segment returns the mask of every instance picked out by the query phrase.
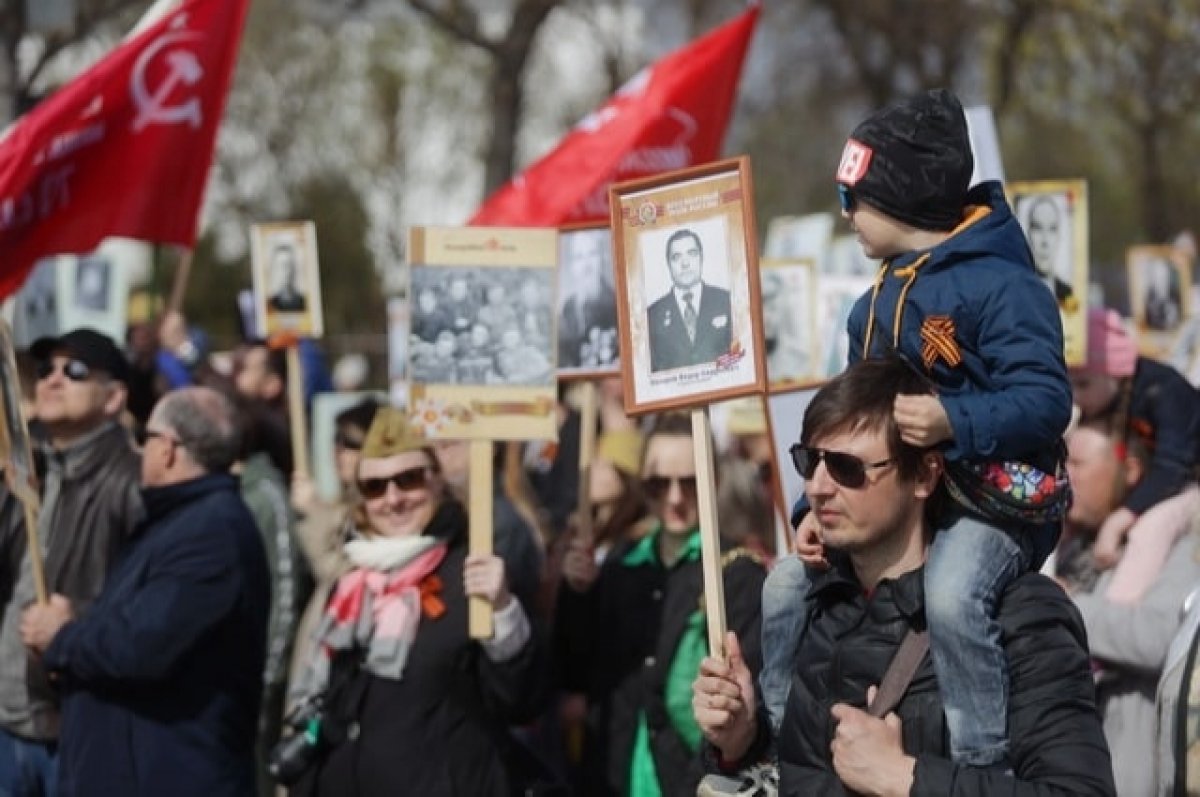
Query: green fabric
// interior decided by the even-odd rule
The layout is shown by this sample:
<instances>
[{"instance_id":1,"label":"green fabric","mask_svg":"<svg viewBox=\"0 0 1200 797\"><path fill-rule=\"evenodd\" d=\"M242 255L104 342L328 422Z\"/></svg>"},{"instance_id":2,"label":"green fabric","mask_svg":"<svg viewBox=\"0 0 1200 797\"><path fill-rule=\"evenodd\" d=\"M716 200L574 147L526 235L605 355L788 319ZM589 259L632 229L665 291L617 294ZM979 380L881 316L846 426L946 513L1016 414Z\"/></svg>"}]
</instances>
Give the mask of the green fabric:
<instances>
[{"instance_id":1,"label":"green fabric","mask_svg":"<svg viewBox=\"0 0 1200 797\"><path fill-rule=\"evenodd\" d=\"M658 538L662 531L661 522L653 529L651 533L641 539L622 559L622 564L629 567L635 567L660 563L657 545ZM689 536L682 549L676 566L686 562L694 562L699 560L701 555L701 545L698 527L689 532Z\"/></svg>"},{"instance_id":2,"label":"green fabric","mask_svg":"<svg viewBox=\"0 0 1200 797\"><path fill-rule=\"evenodd\" d=\"M648 728L644 712L639 712L630 770L629 787L629 797L662 797L652 752L650 748Z\"/></svg>"},{"instance_id":3,"label":"green fabric","mask_svg":"<svg viewBox=\"0 0 1200 797\"><path fill-rule=\"evenodd\" d=\"M699 671L700 662L707 654L706 627L704 613L698 610L691 615L678 645L668 671L665 687L665 705L673 726L692 753L700 751L701 733L692 710L692 686Z\"/></svg>"}]
</instances>

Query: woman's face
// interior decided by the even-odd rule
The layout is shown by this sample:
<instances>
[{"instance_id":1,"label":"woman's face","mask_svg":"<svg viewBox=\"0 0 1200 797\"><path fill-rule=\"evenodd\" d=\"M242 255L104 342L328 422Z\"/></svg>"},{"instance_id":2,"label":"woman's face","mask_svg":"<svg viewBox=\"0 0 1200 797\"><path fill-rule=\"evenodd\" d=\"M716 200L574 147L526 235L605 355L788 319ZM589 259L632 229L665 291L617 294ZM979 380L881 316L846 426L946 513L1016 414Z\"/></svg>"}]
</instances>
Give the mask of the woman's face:
<instances>
[{"instance_id":1,"label":"woman's face","mask_svg":"<svg viewBox=\"0 0 1200 797\"><path fill-rule=\"evenodd\" d=\"M696 476L693 445L691 437L680 435L655 435L648 441L642 475L643 483L651 513L661 521L664 531L673 534L686 534L698 525L698 506L696 490Z\"/></svg>"},{"instance_id":2,"label":"woman's face","mask_svg":"<svg viewBox=\"0 0 1200 797\"><path fill-rule=\"evenodd\" d=\"M440 503L443 493L443 484L440 476L433 471L431 459L425 451L418 450L398 454L383 458L364 458L359 462L358 483L369 525L374 532L385 537L410 537L422 534Z\"/></svg>"}]
</instances>

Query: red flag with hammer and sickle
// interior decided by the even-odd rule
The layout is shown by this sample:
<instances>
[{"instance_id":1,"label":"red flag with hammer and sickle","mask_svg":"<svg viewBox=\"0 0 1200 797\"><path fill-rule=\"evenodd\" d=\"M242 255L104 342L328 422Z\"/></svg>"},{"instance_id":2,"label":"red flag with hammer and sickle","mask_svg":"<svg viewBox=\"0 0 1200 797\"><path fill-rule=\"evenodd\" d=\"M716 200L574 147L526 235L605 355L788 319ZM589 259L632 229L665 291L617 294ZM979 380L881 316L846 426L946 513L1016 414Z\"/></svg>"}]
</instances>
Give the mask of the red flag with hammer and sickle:
<instances>
[{"instance_id":1,"label":"red flag with hammer and sickle","mask_svg":"<svg viewBox=\"0 0 1200 797\"><path fill-rule=\"evenodd\" d=\"M249 0L183 0L176 9L149 25L17 121L0 140L0 298L17 290L36 261L46 255L92 252L107 237L118 236L189 247L195 244L199 211Z\"/></svg>"},{"instance_id":2,"label":"red flag with hammer and sickle","mask_svg":"<svg viewBox=\"0 0 1200 797\"><path fill-rule=\"evenodd\" d=\"M611 183L709 162L718 157L731 114L743 60L759 14L759 4L754 2L746 12L639 72L601 107L580 121L556 148L490 196L469 222L475 225L549 226L566 223L609 219L607 190Z\"/></svg>"}]
</instances>

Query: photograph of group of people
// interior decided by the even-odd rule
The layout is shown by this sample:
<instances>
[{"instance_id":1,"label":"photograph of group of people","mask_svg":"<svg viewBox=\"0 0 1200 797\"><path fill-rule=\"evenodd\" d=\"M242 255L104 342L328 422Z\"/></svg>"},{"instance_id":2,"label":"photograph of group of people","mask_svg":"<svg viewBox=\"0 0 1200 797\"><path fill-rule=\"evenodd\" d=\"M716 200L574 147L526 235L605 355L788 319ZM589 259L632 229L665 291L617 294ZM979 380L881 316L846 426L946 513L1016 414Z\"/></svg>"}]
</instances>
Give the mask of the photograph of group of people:
<instances>
[{"instance_id":1,"label":"photograph of group of people","mask_svg":"<svg viewBox=\"0 0 1200 797\"><path fill-rule=\"evenodd\" d=\"M554 274L553 270L516 267L444 267L413 266L411 276L410 381L424 384L541 386L553 384L555 376L555 341L552 310L554 299Z\"/></svg>"}]
</instances>

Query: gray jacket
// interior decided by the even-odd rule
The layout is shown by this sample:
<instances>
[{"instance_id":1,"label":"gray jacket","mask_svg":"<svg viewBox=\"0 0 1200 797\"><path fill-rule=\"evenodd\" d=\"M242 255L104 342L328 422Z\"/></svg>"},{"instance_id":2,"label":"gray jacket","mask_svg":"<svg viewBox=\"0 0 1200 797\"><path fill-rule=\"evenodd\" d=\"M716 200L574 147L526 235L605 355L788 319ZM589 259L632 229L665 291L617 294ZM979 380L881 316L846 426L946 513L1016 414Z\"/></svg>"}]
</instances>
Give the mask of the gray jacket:
<instances>
[{"instance_id":1,"label":"gray jacket","mask_svg":"<svg viewBox=\"0 0 1200 797\"><path fill-rule=\"evenodd\" d=\"M1093 593L1074 596L1085 623L1092 655L1104 667L1097 686L1098 705L1112 756L1118 797L1152 797L1155 793L1155 770L1157 715L1155 701L1157 686L1173 638L1181 626L1183 602L1200 581L1200 533L1194 526L1177 541L1155 583L1138 604L1117 604L1103 597L1113 571L1106 572L1099 580Z\"/></svg>"},{"instance_id":2,"label":"gray jacket","mask_svg":"<svg viewBox=\"0 0 1200 797\"><path fill-rule=\"evenodd\" d=\"M42 480L42 507L38 522L48 592L64 594L71 602L77 615L85 613L100 591L112 563L144 513L140 495L140 458L125 428L111 421L62 451L44 445L46 472ZM4 554L0 579L5 604L0 621L0 727L23 738L46 740L58 738L59 717L55 696L40 665L28 656L19 633L20 614L35 596L21 511L5 512L0 541Z\"/></svg>"}]
</instances>

